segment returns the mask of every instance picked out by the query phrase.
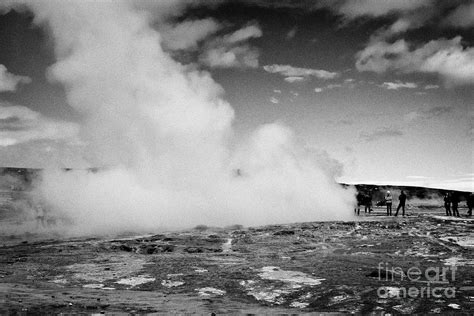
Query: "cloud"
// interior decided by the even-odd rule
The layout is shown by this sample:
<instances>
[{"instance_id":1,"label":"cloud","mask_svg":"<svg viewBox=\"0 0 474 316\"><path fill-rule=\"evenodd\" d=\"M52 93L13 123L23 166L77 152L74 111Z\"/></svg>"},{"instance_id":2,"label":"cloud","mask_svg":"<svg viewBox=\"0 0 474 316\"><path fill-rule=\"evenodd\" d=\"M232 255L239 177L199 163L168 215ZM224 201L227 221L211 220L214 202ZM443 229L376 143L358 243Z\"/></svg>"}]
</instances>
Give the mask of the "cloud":
<instances>
[{"instance_id":1,"label":"cloud","mask_svg":"<svg viewBox=\"0 0 474 316\"><path fill-rule=\"evenodd\" d=\"M212 18L206 18L208 19L194 20L189 20L173 25L166 25L160 29L160 33L162 36L163 43L166 48L173 50L193 50L198 48L198 43L221 29L222 25Z\"/></svg>"},{"instance_id":2,"label":"cloud","mask_svg":"<svg viewBox=\"0 0 474 316\"><path fill-rule=\"evenodd\" d=\"M330 84L326 86L326 89L334 89L342 87L342 85L340 84Z\"/></svg>"},{"instance_id":3,"label":"cloud","mask_svg":"<svg viewBox=\"0 0 474 316\"><path fill-rule=\"evenodd\" d=\"M283 79L287 82L291 83L302 82L306 80L307 79L306 77L298 76L289 76L291 77L286 77Z\"/></svg>"},{"instance_id":4,"label":"cloud","mask_svg":"<svg viewBox=\"0 0 474 316\"><path fill-rule=\"evenodd\" d=\"M71 122L57 121L52 120L43 116L39 113L32 110L26 107L17 105L11 105L3 102L0 106L0 147L4 147L26 142L40 140L55 140L74 139L78 133L78 128L77 124Z\"/></svg>"},{"instance_id":5,"label":"cloud","mask_svg":"<svg viewBox=\"0 0 474 316\"><path fill-rule=\"evenodd\" d=\"M399 81L395 82L385 82L381 85L378 86L389 90L398 90L404 88L409 89L413 89L418 87L419 86L415 83L411 82L402 82Z\"/></svg>"},{"instance_id":6,"label":"cloud","mask_svg":"<svg viewBox=\"0 0 474 316\"><path fill-rule=\"evenodd\" d=\"M281 94L282 92L282 91L278 89L274 89L273 92L276 93Z\"/></svg>"},{"instance_id":7,"label":"cloud","mask_svg":"<svg viewBox=\"0 0 474 316\"><path fill-rule=\"evenodd\" d=\"M375 130L371 132L362 132L360 135L361 138L368 142L374 141L377 140L384 138L390 138L403 136L404 134L400 129L392 126L393 127L382 127Z\"/></svg>"},{"instance_id":8,"label":"cloud","mask_svg":"<svg viewBox=\"0 0 474 316\"><path fill-rule=\"evenodd\" d=\"M262 36L262 32L260 27L256 24L252 24L238 30L231 34L224 37L224 42L231 43L239 43L247 40L253 38L257 38Z\"/></svg>"},{"instance_id":9,"label":"cloud","mask_svg":"<svg viewBox=\"0 0 474 316\"><path fill-rule=\"evenodd\" d=\"M25 76L14 75L14 74L8 72L7 68L2 64L0 64L0 92L11 92L15 91L20 83L27 84L31 82L31 80L29 77Z\"/></svg>"},{"instance_id":10,"label":"cloud","mask_svg":"<svg viewBox=\"0 0 474 316\"><path fill-rule=\"evenodd\" d=\"M449 106L437 106L433 107L430 107L416 111L412 111L404 115L404 120L408 122L413 122L413 121L430 119L436 117L440 117L452 112L453 108Z\"/></svg>"},{"instance_id":11,"label":"cloud","mask_svg":"<svg viewBox=\"0 0 474 316\"><path fill-rule=\"evenodd\" d=\"M249 45L247 41L253 38L257 38L262 36L262 32L260 28L257 24L251 24L236 31L230 34L216 38L205 45L203 53L199 57L200 62L210 67L225 68L235 67L242 68L257 68L259 53L258 49Z\"/></svg>"},{"instance_id":12,"label":"cloud","mask_svg":"<svg viewBox=\"0 0 474 316\"><path fill-rule=\"evenodd\" d=\"M438 85L429 84L425 86L424 89L427 90L435 89L439 89L439 85Z\"/></svg>"},{"instance_id":13,"label":"cloud","mask_svg":"<svg viewBox=\"0 0 474 316\"><path fill-rule=\"evenodd\" d=\"M344 1L323 1L323 3L337 13L341 14L348 19L353 19L365 16L374 17L379 17L394 13L401 13L414 10L432 5L433 0L355 0L346 0Z\"/></svg>"},{"instance_id":14,"label":"cloud","mask_svg":"<svg viewBox=\"0 0 474 316\"><path fill-rule=\"evenodd\" d=\"M452 26L456 27L465 28L474 27L474 3L467 3L459 6L447 16L443 22L444 25Z\"/></svg>"},{"instance_id":15,"label":"cloud","mask_svg":"<svg viewBox=\"0 0 474 316\"><path fill-rule=\"evenodd\" d=\"M317 93L320 93L326 90L330 90L340 88L344 86L343 84L328 84L327 86L323 87L317 87L313 90ZM346 84L349 86L353 86L352 81L344 81L344 84Z\"/></svg>"},{"instance_id":16,"label":"cloud","mask_svg":"<svg viewBox=\"0 0 474 316\"><path fill-rule=\"evenodd\" d=\"M242 46L232 47L233 48L226 47L222 47L214 48L207 50L204 54L200 56L200 61L204 64L210 67L215 68L258 68L258 60L259 54L258 50L247 45Z\"/></svg>"},{"instance_id":17,"label":"cloud","mask_svg":"<svg viewBox=\"0 0 474 316\"><path fill-rule=\"evenodd\" d=\"M308 79L311 77L315 77L319 79L327 80L336 78L339 74L336 72L330 72L325 70L305 68L294 67L289 65L284 65L275 64L271 65L267 65L263 66L264 70L270 73L277 73L285 77L286 82L300 82Z\"/></svg>"},{"instance_id":18,"label":"cloud","mask_svg":"<svg viewBox=\"0 0 474 316\"><path fill-rule=\"evenodd\" d=\"M410 45L403 39L398 40L393 43L382 42L378 41L372 42L364 49L357 54L356 68L360 71L369 71L380 73L391 71L400 71L406 73L412 73L416 72L437 74L443 78L448 85L474 84L474 48L466 47L465 49L461 44L461 37L458 36L450 40L446 39L433 40L424 45L414 49L410 49Z\"/></svg>"},{"instance_id":19,"label":"cloud","mask_svg":"<svg viewBox=\"0 0 474 316\"><path fill-rule=\"evenodd\" d=\"M278 104L279 102L280 101L276 98L274 97L271 97L270 100L270 102L274 104Z\"/></svg>"}]
</instances>

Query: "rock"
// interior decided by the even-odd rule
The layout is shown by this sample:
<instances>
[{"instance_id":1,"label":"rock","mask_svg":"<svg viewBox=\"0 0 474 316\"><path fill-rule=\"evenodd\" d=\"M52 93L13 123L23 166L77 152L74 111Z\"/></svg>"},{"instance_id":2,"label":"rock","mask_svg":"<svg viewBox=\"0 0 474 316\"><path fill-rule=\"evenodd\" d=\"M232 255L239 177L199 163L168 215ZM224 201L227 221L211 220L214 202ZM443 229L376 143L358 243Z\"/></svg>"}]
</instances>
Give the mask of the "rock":
<instances>
[{"instance_id":1,"label":"rock","mask_svg":"<svg viewBox=\"0 0 474 316\"><path fill-rule=\"evenodd\" d=\"M118 249L124 251L128 252L132 252L133 250L134 249L130 246L123 244L119 246Z\"/></svg>"},{"instance_id":2,"label":"rock","mask_svg":"<svg viewBox=\"0 0 474 316\"><path fill-rule=\"evenodd\" d=\"M161 245L157 248L161 250L161 252L173 252L175 250L176 246L172 245Z\"/></svg>"},{"instance_id":3,"label":"rock","mask_svg":"<svg viewBox=\"0 0 474 316\"><path fill-rule=\"evenodd\" d=\"M184 249L185 252L190 253L200 253L204 252L202 248L194 247L188 247Z\"/></svg>"},{"instance_id":4,"label":"rock","mask_svg":"<svg viewBox=\"0 0 474 316\"><path fill-rule=\"evenodd\" d=\"M157 249L156 246L152 245L144 245L139 248L137 252L141 254L151 254L155 253Z\"/></svg>"},{"instance_id":5,"label":"rock","mask_svg":"<svg viewBox=\"0 0 474 316\"><path fill-rule=\"evenodd\" d=\"M278 236L279 235L295 235L295 231L291 230L282 230L280 231L276 232L272 235Z\"/></svg>"}]
</instances>

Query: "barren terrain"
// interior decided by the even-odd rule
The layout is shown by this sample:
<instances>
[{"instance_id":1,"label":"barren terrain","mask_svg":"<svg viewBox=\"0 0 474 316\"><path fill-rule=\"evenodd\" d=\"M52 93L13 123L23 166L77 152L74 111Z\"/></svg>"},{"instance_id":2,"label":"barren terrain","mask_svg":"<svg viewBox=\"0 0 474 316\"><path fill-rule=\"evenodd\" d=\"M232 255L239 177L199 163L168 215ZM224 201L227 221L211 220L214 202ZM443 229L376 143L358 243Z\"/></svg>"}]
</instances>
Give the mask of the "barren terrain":
<instances>
[{"instance_id":1,"label":"barren terrain","mask_svg":"<svg viewBox=\"0 0 474 316\"><path fill-rule=\"evenodd\" d=\"M474 311L474 274L473 233L474 221L465 218L457 219L443 217L441 209L424 210L411 208L405 218L385 217L383 208L376 208L371 215L364 214L355 222L318 222L246 228L239 227L219 228L198 227L190 230L121 238L86 238L62 239L33 233L14 236L2 236L3 245L0 249L0 313L168 313L302 313L306 312L395 313L459 313L469 314ZM440 287L435 298L432 294L404 295L403 290L412 287L419 289L427 286ZM425 270L436 267L444 274L433 283L428 283ZM408 280L407 275L412 267L418 267L422 273L420 280ZM455 288L454 298L451 294L447 288Z\"/></svg>"},{"instance_id":2,"label":"barren terrain","mask_svg":"<svg viewBox=\"0 0 474 316\"><path fill-rule=\"evenodd\" d=\"M472 314L474 310L474 219L465 217L465 202L461 202L461 218L445 217L438 189L404 188L409 196L406 217L386 217L384 207L375 207L371 213L362 212L351 222L314 222L256 227L233 226L222 228L201 226L181 231L157 231L143 236L132 232L121 236L65 237L53 229L59 224L45 218L42 222L36 218L30 187L37 171L5 168L0 197L0 314L35 314L82 313L90 314L185 313L209 314L214 313L294 314L310 312L330 313L393 314L429 313L436 314ZM358 186L358 190L371 190L374 206L387 187Z\"/></svg>"}]
</instances>

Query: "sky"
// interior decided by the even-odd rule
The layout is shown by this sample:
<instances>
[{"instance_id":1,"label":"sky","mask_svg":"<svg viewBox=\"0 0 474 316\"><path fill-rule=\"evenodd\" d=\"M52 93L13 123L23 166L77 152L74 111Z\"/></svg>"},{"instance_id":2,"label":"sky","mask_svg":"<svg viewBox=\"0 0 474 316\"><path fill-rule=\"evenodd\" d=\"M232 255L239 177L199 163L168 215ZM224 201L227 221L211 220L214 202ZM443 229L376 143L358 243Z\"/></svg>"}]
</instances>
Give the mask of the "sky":
<instances>
[{"instance_id":1,"label":"sky","mask_svg":"<svg viewBox=\"0 0 474 316\"><path fill-rule=\"evenodd\" d=\"M336 181L348 183L382 183L426 186L474 191L474 122L474 5L473 1L400 0L272 1L252 0L230 1L183 1L134 1L134 10L147 13L149 25L160 34L159 44L168 56L187 69L194 69L214 80L222 98L229 103L234 111L229 144L236 147L261 125L276 122L290 128L298 143L316 160L323 156L336 171ZM69 51L56 42L55 35L41 17L22 6L26 1L6 1L0 11L0 166L43 167L52 165L71 168L95 167L86 138L88 126L69 89L67 78L59 76L57 64ZM59 1L41 1L54 7Z\"/></svg>"}]
</instances>

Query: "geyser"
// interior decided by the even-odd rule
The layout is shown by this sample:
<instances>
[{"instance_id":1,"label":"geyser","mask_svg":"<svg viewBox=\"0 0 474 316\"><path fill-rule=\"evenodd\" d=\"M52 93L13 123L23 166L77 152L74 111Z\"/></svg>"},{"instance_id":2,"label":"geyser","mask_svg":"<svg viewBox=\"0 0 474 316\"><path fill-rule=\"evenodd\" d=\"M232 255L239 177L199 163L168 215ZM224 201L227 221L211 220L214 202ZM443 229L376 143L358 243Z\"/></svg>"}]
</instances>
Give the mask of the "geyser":
<instances>
[{"instance_id":1,"label":"geyser","mask_svg":"<svg viewBox=\"0 0 474 316\"><path fill-rule=\"evenodd\" d=\"M351 216L355 192L341 188L334 180L334 173L324 168L296 142L290 129L278 123L261 126L246 140L234 141L232 131L233 109L222 97L222 88L213 80L208 72L180 64L162 49L159 31L150 26L156 24L143 2L121 1L15 1L8 4L24 5L35 14L35 22L45 27L53 38L57 62L50 67L49 78L65 87L68 103L84 116L81 138L88 144L87 157L92 165L103 167L99 172L45 170L39 190L52 213L61 218L67 218L74 224L68 231L84 234L88 233L148 230L163 227L187 227L199 224L223 226L233 224L253 225L303 221L347 219ZM174 2L158 2L152 9L167 12L179 6Z\"/></svg>"}]
</instances>

